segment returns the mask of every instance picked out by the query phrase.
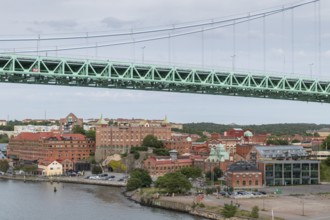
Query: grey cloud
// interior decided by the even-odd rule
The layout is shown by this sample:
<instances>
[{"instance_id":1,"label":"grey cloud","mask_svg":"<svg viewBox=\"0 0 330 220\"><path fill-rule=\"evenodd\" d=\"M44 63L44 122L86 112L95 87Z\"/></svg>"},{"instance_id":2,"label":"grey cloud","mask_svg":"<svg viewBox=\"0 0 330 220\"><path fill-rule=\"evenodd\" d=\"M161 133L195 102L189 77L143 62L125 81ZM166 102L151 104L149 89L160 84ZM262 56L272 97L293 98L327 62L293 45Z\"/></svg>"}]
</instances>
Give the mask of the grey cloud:
<instances>
[{"instance_id":1,"label":"grey cloud","mask_svg":"<svg viewBox=\"0 0 330 220\"><path fill-rule=\"evenodd\" d=\"M112 17L109 17L105 18L100 22L104 24L109 28L116 29L121 28L128 25L129 23L130 25L130 22L119 19Z\"/></svg>"},{"instance_id":2,"label":"grey cloud","mask_svg":"<svg viewBox=\"0 0 330 220\"><path fill-rule=\"evenodd\" d=\"M73 20L52 20L50 21L34 21L34 25L41 27L45 27L57 30L70 30L75 27L78 26L77 22Z\"/></svg>"}]
</instances>

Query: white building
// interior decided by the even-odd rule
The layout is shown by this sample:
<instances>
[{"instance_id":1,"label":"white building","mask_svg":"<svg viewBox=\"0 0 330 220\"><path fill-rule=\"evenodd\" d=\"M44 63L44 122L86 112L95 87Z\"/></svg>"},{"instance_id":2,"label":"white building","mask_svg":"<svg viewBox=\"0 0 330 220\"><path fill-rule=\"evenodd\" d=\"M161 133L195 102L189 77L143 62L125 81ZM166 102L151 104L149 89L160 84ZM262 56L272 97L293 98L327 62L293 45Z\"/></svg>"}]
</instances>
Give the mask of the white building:
<instances>
[{"instance_id":1,"label":"white building","mask_svg":"<svg viewBox=\"0 0 330 220\"><path fill-rule=\"evenodd\" d=\"M59 130L59 126L55 125L47 126L27 125L22 126L20 125L18 126L14 126L14 130L15 134L18 134L24 132L29 132L33 133L40 132L50 132Z\"/></svg>"},{"instance_id":2,"label":"white building","mask_svg":"<svg viewBox=\"0 0 330 220\"><path fill-rule=\"evenodd\" d=\"M42 175L45 176L58 176L63 174L63 168L62 164L56 161L54 161L47 165L40 165L39 163L38 168L41 169L42 169Z\"/></svg>"}]
</instances>

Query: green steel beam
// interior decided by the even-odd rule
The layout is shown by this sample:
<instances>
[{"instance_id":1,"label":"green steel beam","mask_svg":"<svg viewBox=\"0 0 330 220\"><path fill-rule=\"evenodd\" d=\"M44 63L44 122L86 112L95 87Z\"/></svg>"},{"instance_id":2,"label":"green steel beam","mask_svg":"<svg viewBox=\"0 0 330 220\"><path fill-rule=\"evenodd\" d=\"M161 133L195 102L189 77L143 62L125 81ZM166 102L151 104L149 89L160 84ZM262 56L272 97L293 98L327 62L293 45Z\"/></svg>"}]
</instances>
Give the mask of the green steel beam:
<instances>
[{"instance_id":1,"label":"green steel beam","mask_svg":"<svg viewBox=\"0 0 330 220\"><path fill-rule=\"evenodd\" d=\"M250 73L242 73L226 71L204 70L153 65L125 63L97 60L85 60L66 58L14 55L0 55L0 82L15 83L57 85L88 87L113 88L144 90L176 92L189 93L223 95L262 98L304 101L330 103L330 81L322 81L315 79L306 79L302 78L261 75Z\"/></svg>"}]
</instances>

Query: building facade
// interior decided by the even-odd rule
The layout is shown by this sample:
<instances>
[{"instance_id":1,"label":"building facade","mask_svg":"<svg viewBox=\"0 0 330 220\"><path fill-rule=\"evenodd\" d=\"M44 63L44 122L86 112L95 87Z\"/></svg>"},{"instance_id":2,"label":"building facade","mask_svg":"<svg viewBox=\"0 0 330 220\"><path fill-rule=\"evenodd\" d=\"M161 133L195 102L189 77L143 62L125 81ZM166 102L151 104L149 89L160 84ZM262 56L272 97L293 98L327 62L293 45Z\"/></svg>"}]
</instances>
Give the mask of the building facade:
<instances>
[{"instance_id":1,"label":"building facade","mask_svg":"<svg viewBox=\"0 0 330 220\"><path fill-rule=\"evenodd\" d=\"M138 147L142 145L144 138L148 135L152 135L156 136L160 140L171 140L171 128L167 126L157 127L152 127L144 126L140 127L114 126L110 126L104 125L102 126L96 126L96 151L95 158L97 161L104 160L108 156L116 153L120 153L118 154L129 152L131 147Z\"/></svg>"},{"instance_id":2,"label":"building facade","mask_svg":"<svg viewBox=\"0 0 330 220\"><path fill-rule=\"evenodd\" d=\"M44 164L40 164L38 165L38 169L40 169L43 176L59 176L63 174L63 168L62 164L56 161L52 161L51 163Z\"/></svg>"},{"instance_id":3,"label":"building facade","mask_svg":"<svg viewBox=\"0 0 330 220\"><path fill-rule=\"evenodd\" d=\"M304 160L283 160L285 161L277 160L272 160L270 161L265 161L259 162L259 169L263 171L264 178L264 184L268 186L283 185L290 185L311 184L320 184L320 161Z\"/></svg>"},{"instance_id":4,"label":"building facade","mask_svg":"<svg viewBox=\"0 0 330 220\"><path fill-rule=\"evenodd\" d=\"M185 167L192 167L193 163L193 160L188 157L176 157L178 158L171 156L152 156L145 160L143 166L144 164L144 169L148 170L149 174L156 177L165 175L165 174L173 172L176 172Z\"/></svg>"},{"instance_id":5,"label":"building facade","mask_svg":"<svg viewBox=\"0 0 330 220\"><path fill-rule=\"evenodd\" d=\"M32 161L36 161L42 164L46 164L53 161L58 160L60 161L69 160L73 163L83 160L86 160L89 156L94 154L95 150L95 142L87 138L83 135L79 134L58 134L50 132L42 132L38 133L22 133L15 137L10 140L7 149L7 153L8 157L15 160Z\"/></svg>"},{"instance_id":6,"label":"building facade","mask_svg":"<svg viewBox=\"0 0 330 220\"><path fill-rule=\"evenodd\" d=\"M227 184L227 186L231 187L235 189L250 189L259 188L263 186L262 183L262 171L260 170L254 165L245 161L237 161L229 166L229 168L225 173L224 177Z\"/></svg>"},{"instance_id":7,"label":"building facade","mask_svg":"<svg viewBox=\"0 0 330 220\"><path fill-rule=\"evenodd\" d=\"M59 121L60 127L60 131L63 133L70 133L72 130L74 126L79 126L83 128L83 119L81 118L79 118L72 113L69 114L69 115L64 118L61 118Z\"/></svg>"},{"instance_id":8,"label":"building facade","mask_svg":"<svg viewBox=\"0 0 330 220\"><path fill-rule=\"evenodd\" d=\"M184 154L191 153L192 143L191 139L190 137L184 138L173 138L172 136L171 140L167 140L163 141L164 145L165 148L171 150L175 149L176 150L177 150L180 155Z\"/></svg>"}]
</instances>

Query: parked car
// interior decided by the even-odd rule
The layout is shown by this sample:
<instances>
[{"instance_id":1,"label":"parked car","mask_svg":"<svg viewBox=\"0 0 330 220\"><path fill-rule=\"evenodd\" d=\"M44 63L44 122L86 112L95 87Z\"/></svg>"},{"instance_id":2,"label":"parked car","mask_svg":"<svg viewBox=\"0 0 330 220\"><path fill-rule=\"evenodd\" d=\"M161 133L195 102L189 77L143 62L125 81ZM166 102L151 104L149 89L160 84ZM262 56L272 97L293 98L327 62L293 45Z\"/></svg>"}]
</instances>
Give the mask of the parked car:
<instances>
[{"instance_id":1,"label":"parked car","mask_svg":"<svg viewBox=\"0 0 330 220\"><path fill-rule=\"evenodd\" d=\"M220 191L219 194L219 195L224 196L228 196L228 193L224 191Z\"/></svg>"}]
</instances>

